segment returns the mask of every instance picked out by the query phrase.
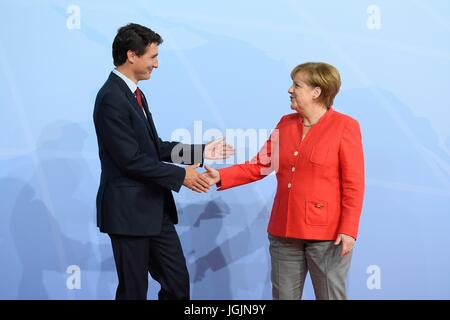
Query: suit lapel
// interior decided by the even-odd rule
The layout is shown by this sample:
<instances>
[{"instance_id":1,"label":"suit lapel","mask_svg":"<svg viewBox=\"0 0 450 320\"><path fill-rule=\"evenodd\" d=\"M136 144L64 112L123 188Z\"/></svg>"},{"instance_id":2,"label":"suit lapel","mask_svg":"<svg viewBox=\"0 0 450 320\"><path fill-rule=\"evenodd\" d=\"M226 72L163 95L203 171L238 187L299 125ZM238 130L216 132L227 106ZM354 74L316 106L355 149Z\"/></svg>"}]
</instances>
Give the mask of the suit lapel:
<instances>
[{"instance_id":1,"label":"suit lapel","mask_svg":"<svg viewBox=\"0 0 450 320\"><path fill-rule=\"evenodd\" d=\"M117 83L122 89L125 93L133 109L145 123L147 127L150 137L154 142L156 146L159 154L159 143L157 134L150 111L149 113L147 102L145 97L142 93L143 98L143 102L144 108L147 118L142 111L142 110L138 103L136 98L124 81L118 76L112 72L111 73L109 79Z\"/></svg>"},{"instance_id":2,"label":"suit lapel","mask_svg":"<svg viewBox=\"0 0 450 320\"><path fill-rule=\"evenodd\" d=\"M158 136L156 128L154 124L154 123L151 112L149 110L147 101L145 96L142 92L143 102L143 104L145 112L147 116L149 125L154 138L156 143L158 144Z\"/></svg>"},{"instance_id":3,"label":"suit lapel","mask_svg":"<svg viewBox=\"0 0 450 320\"><path fill-rule=\"evenodd\" d=\"M147 101L144 94L140 93L142 94L144 111L147 117L144 116L142 111L139 105L138 105L140 113L142 114L148 127L153 140L156 146L157 151L159 156L160 152L159 151L159 141L157 132L154 123L151 112L149 110ZM138 104L136 98L136 104Z\"/></svg>"},{"instance_id":4,"label":"suit lapel","mask_svg":"<svg viewBox=\"0 0 450 320\"><path fill-rule=\"evenodd\" d=\"M149 123L149 122L142 111L142 110L137 101L137 100L130 90L128 90L127 95L127 97L130 102L131 103L134 110L145 123L152 139L155 141L155 136L154 136L152 131L153 131Z\"/></svg>"}]
</instances>

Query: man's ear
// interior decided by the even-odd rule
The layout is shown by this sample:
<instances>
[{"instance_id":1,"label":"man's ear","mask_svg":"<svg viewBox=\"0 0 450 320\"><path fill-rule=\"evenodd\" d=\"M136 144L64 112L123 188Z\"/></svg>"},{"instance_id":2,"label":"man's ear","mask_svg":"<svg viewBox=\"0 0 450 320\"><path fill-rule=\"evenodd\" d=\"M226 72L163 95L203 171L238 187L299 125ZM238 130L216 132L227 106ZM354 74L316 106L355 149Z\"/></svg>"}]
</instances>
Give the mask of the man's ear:
<instances>
[{"instance_id":1,"label":"man's ear","mask_svg":"<svg viewBox=\"0 0 450 320\"><path fill-rule=\"evenodd\" d=\"M130 50L128 50L127 53L127 58L128 60L132 65L135 61L136 55L134 51Z\"/></svg>"}]
</instances>

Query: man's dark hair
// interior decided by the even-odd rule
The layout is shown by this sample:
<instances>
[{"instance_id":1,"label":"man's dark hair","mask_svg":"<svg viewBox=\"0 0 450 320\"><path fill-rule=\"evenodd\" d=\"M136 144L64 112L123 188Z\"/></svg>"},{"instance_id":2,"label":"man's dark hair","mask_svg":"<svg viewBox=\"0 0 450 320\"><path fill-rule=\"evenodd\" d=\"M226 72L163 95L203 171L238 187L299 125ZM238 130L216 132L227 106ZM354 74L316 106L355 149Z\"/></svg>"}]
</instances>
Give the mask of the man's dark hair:
<instances>
[{"instance_id":1,"label":"man's dark hair","mask_svg":"<svg viewBox=\"0 0 450 320\"><path fill-rule=\"evenodd\" d=\"M135 55L141 56L145 53L147 46L153 43L160 45L163 41L160 35L148 28L144 26L138 24L130 23L118 29L117 34L113 42L112 48L113 60L116 67L121 65L125 63L127 59L127 53L129 49L137 54Z\"/></svg>"}]
</instances>

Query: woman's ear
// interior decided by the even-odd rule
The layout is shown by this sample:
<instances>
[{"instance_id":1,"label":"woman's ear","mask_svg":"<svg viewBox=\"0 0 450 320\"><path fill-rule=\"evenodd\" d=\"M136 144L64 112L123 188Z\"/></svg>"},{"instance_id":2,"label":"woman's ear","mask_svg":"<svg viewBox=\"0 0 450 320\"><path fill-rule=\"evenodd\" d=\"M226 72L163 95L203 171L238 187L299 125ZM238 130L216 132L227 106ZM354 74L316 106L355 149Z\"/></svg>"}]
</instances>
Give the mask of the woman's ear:
<instances>
[{"instance_id":1,"label":"woman's ear","mask_svg":"<svg viewBox=\"0 0 450 320\"><path fill-rule=\"evenodd\" d=\"M315 87L313 90L313 99L316 99L320 96L321 92L321 88L319 87Z\"/></svg>"}]
</instances>

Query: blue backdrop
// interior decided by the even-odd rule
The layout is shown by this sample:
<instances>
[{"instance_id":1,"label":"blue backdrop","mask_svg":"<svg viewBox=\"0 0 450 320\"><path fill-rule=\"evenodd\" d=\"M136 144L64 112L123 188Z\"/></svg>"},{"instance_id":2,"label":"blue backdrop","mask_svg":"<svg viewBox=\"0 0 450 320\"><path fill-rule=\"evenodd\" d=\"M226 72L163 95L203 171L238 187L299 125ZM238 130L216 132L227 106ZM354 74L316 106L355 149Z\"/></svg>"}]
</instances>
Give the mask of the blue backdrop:
<instances>
[{"instance_id":1,"label":"blue backdrop","mask_svg":"<svg viewBox=\"0 0 450 320\"><path fill-rule=\"evenodd\" d=\"M351 299L450 299L450 80L450 2L417 0L271 1L252 0L142 1L32 1L2 0L0 4L0 129L0 299L113 299L117 282L109 237L99 233L95 225L95 200L100 170L92 114L95 95L112 69L111 44L118 28L129 22L141 23L156 30L165 40L160 49L160 65L150 80L139 83L148 98L160 134L165 140L176 136L180 129L188 130L194 139L195 121L200 121L204 131L210 129L271 130L282 115L290 112L287 90L291 82L289 74L294 65L308 61L325 61L336 66L341 73L343 86L335 102L335 108L356 118L361 123L366 159L367 189L357 243L349 276L348 294ZM276 185L273 175L257 183L225 191L198 195L184 189L175 196L180 215L179 231L191 277L192 299L271 299L270 262L266 229ZM256 147L238 148L238 156L255 153ZM156 297L158 285L151 279L149 297ZM303 298L315 299L309 280Z\"/></svg>"}]
</instances>

